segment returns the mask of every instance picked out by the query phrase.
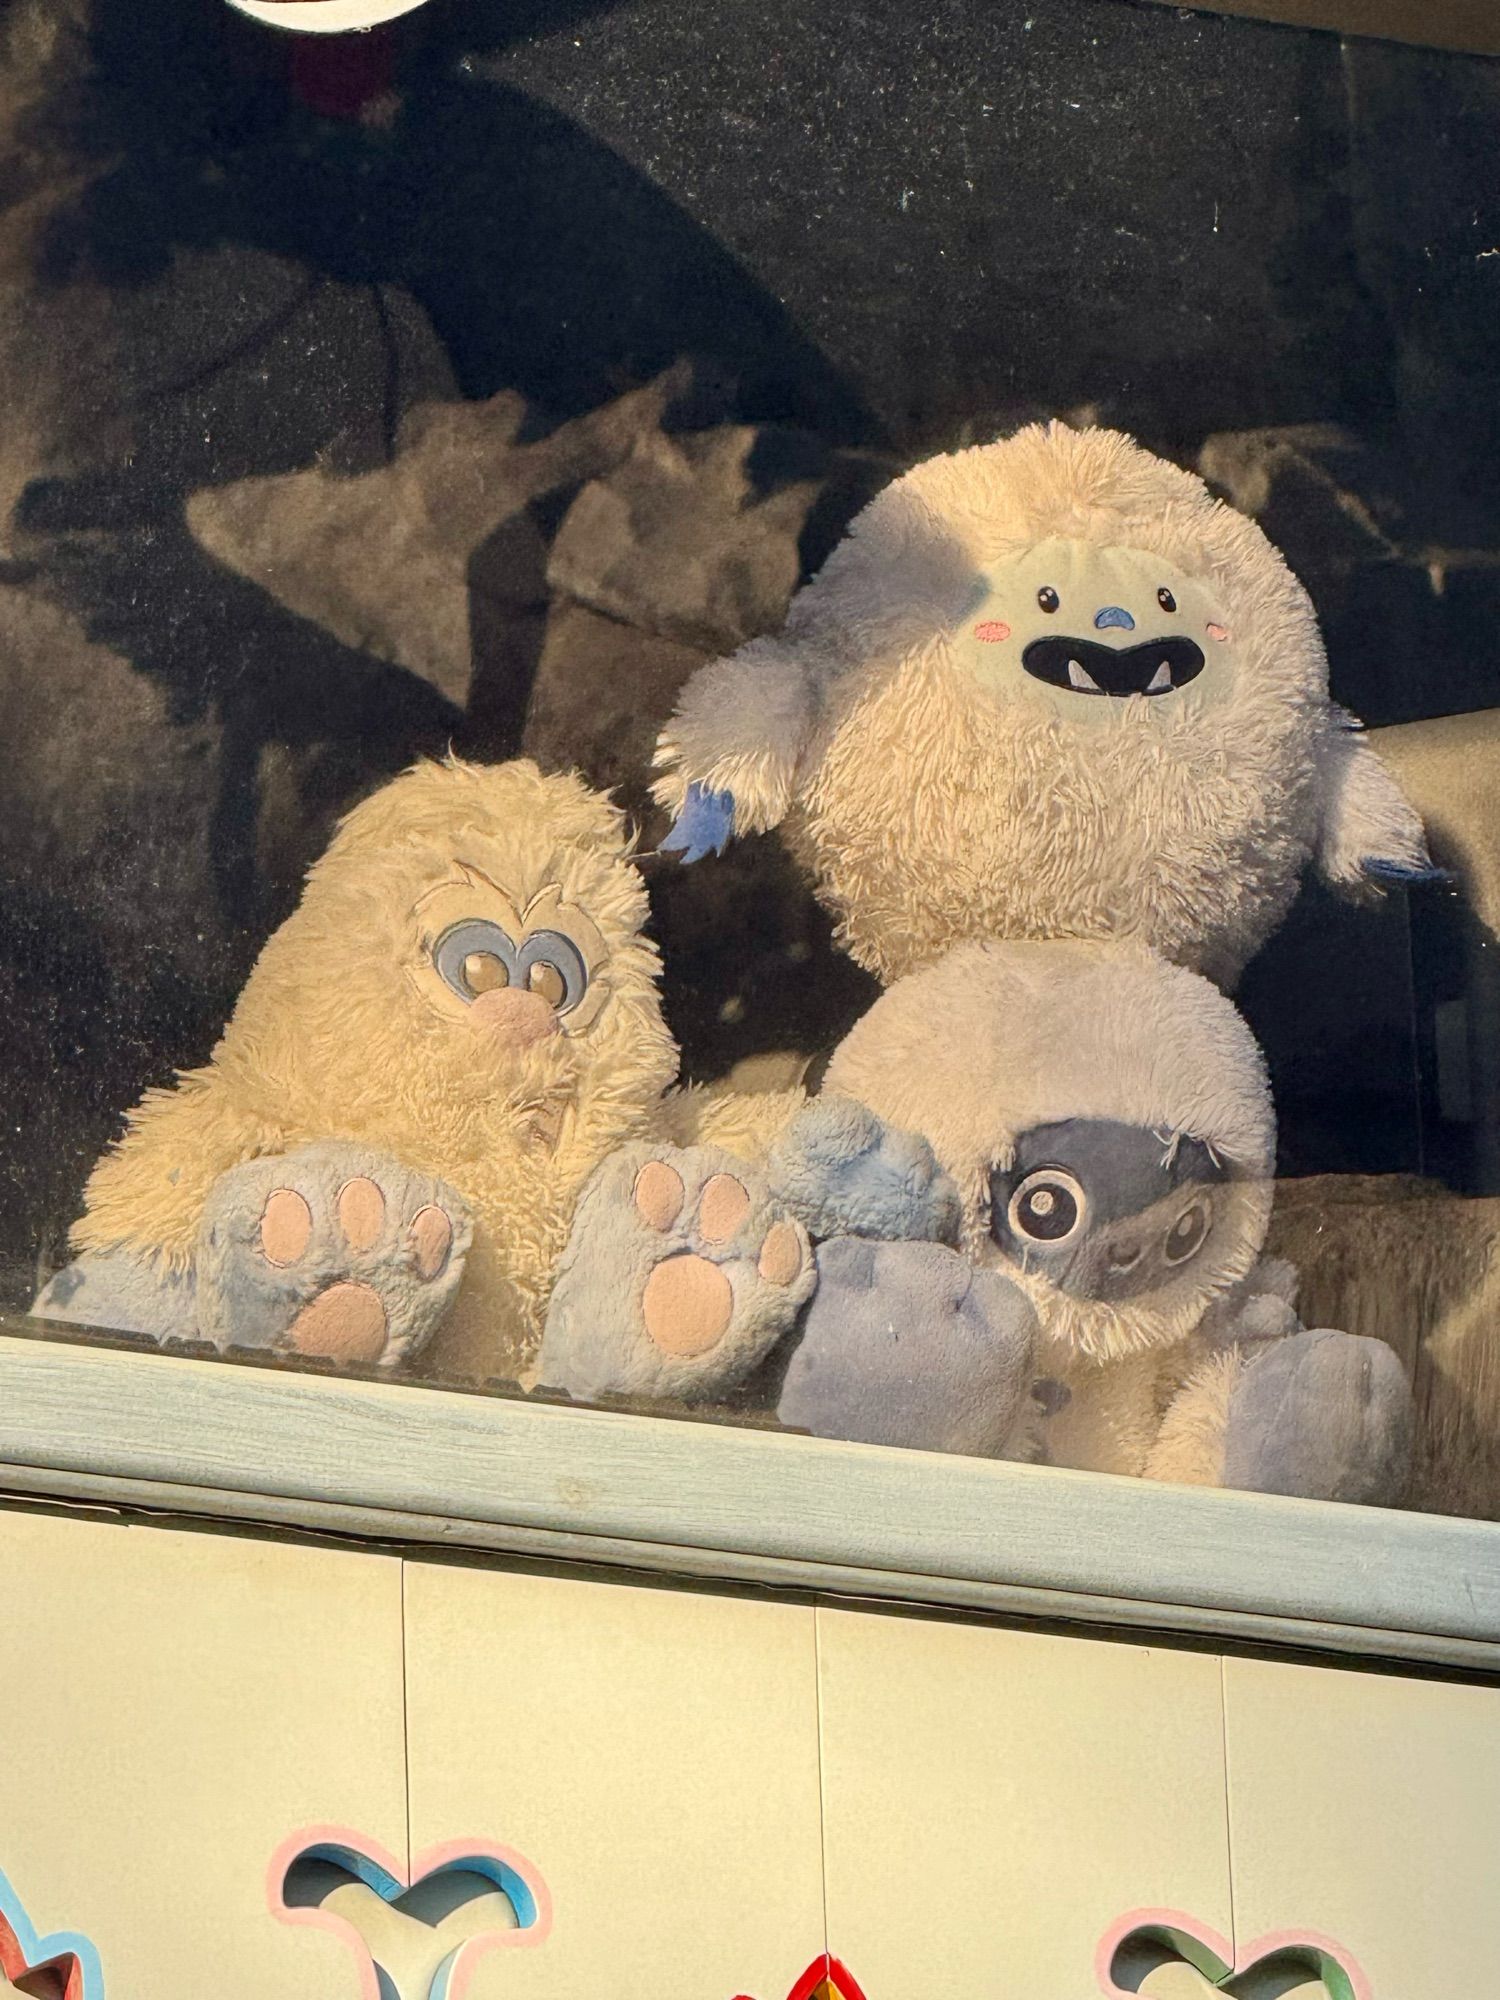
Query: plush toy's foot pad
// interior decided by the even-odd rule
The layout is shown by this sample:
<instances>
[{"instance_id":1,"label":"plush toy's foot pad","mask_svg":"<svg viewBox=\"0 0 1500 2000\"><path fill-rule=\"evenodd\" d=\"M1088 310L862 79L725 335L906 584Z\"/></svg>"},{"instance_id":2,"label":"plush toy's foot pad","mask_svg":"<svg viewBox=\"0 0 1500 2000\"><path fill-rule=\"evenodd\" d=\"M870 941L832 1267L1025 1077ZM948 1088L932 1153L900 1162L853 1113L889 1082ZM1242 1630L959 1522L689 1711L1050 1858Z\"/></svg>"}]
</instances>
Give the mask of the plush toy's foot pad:
<instances>
[{"instance_id":1,"label":"plush toy's foot pad","mask_svg":"<svg viewBox=\"0 0 1500 2000\"><path fill-rule=\"evenodd\" d=\"M692 1400L714 1400L736 1387L792 1326L816 1279L807 1233L769 1195L760 1176L716 1147L674 1148L638 1144L620 1149L600 1167L583 1193L552 1297L537 1370L539 1383L583 1399L612 1394Z\"/></svg>"},{"instance_id":2,"label":"plush toy's foot pad","mask_svg":"<svg viewBox=\"0 0 1500 2000\"><path fill-rule=\"evenodd\" d=\"M817 1247L818 1289L788 1364L777 1412L783 1423L827 1437L987 1456L1020 1456L1028 1445L1034 1413L1031 1396L1037 1323L1031 1303L1014 1283L935 1243L873 1241L841 1236Z\"/></svg>"},{"instance_id":3,"label":"plush toy's foot pad","mask_svg":"<svg viewBox=\"0 0 1500 2000\"><path fill-rule=\"evenodd\" d=\"M324 1141L286 1155L250 1161L222 1175L210 1191L200 1234L197 1271L199 1317L204 1337L223 1347L268 1348L392 1368L414 1357L447 1314L460 1284L473 1230L466 1206L450 1187L367 1147Z\"/></svg>"},{"instance_id":4,"label":"plush toy's foot pad","mask_svg":"<svg viewBox=\"0 0 1500 2000\"><path fill-rule=\"evenodd\" d=\"M1296 1333L1263 1350L1243 1369L1231 1396L1225 1440L1224 1484L1240 1489L1368 1504L1394 1504L1402 1498L1410 1477L1415 1429L1414 1401L1400 1360L1384 1341L1325 1329Z\"/></svg>"}]
</instances>

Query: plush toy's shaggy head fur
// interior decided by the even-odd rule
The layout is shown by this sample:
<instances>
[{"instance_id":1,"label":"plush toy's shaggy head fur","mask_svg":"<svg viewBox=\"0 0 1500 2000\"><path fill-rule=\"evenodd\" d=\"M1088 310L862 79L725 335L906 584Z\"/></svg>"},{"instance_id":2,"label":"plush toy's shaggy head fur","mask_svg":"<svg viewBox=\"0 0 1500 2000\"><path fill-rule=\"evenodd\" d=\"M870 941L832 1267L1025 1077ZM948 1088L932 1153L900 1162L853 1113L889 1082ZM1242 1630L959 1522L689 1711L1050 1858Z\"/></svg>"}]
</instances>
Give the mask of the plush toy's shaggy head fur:
<instances>
[{"instance_id":1,"label":"plush toy's shaggy head fur","mask_svg":"<svg viewBox=\"0 0 1500 2000\"><path fill-rule=\"evenodd\" d=\"M659 1013L656 952L641 934L648 906L620 813L572 776L546 776L528 761L484 768L454 762L418 765L353 810L309 876L299 907L266 944L210 1063L142 1101L120 1146L95 1168L74 1242L82 1249L131 1244L180 1267L190 1259L200 1210L212 1180L230 1164L323 1137L365 1141L450 1182L471 1202L477 1224L468 1291L482 1293L490 1271L520 1291L530 1317L550 1278L579 1186L607 1151L630 1135L675 1075L676 1053Z\"/></svg>"},{"instance_id":2,"label":"plush toy's shaggy head fur","mask_svg":"<svg viewBox=\"0 0 1500 2000\"><path fill-rule=\"evenodd\" d=\"M853 957L888 982L966 938L1133 937L1228 986L1292 903L1303 866L1316 854L1330 880L1355 892L1369 883L1366 861L1420 869L1426 858L1416 814L1328 696L1325 656L1309 597L1257 526L1212 498L1200 479L1112 432L1052 425L922 463L875 499L791 609L784 631L696 674L662 738L657 797L676 812L690 784L733 795L735 832L778 824L818 883Z\"/></svg>"},{"instance_id":3,"label":"plush toy's shaggy head fur","mask_svg":"<svg viewBox=\"0 0 1500 2000\"><path fill-rule=\"evenodd\" d=\"M1112 433L1050 427L923 464L870 505L825 573L870 639L868 679L845 684L809 785L801 839L840 912L854 954L887 978L964 936L1138 935L1164 954L1228 980L1286 912L1316 838L1316 724L1326 699L1326 661L1305 591L1254 523L1213 501L1199 480Z\"/></svg>"},{"instance_id":4,"label":"plush toy's shaggy head fur","mask_svg":"<svg viewBox=\"0 0 1500 2000\"><path fill-rule=\"evenodd\" d=\"M963 945L887 990L835 1052L823 1089L857 1099L893 1125L923 1135L960 1188L968 1254L1004 1270L1032 1294L1046 1336L1068 1355L1104 1360L1169 1344L1192 1333L1211 1301L1251 1271L1269 1220L1275 1123L1260 1051L1232 1004L1202 978L1133 946L1064 942Z\"/></svg>"},{"instance_id":5,"label":"plush toy's shaggy head fur","mask_svg":"<svg viewBox=\"0 0 1500 2000\"><path fill-rule=\"evenodd\" d=\"M414 1142L440 1147L452 1174L518 1139L553 1149L567 1126L590 1114L594 1099L654 1100L675 1067L656 1001L656 951L642 936L647 902L618 811L571 776L546 776L528 762L483 768L454 763L418 766L352 811L311 873L299 908L264 947L214 1061L230 1088L269 1117L296 1101L306 1120L331 1133L380 1140L400 1154Z\"/></svg>"}]
</instances>

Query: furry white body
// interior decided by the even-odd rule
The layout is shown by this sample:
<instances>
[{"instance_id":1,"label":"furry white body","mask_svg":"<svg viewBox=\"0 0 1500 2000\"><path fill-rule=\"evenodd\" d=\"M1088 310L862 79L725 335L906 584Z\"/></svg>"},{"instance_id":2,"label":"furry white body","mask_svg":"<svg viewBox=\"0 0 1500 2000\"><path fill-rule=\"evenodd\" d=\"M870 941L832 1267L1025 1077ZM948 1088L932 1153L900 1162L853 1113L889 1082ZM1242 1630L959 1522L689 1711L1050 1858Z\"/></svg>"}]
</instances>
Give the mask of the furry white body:
<instances>
[{"instance_id":1,"label":"furry white body","mask_svg":"<svg viewBox=\"0 0 1500 2000\"><path fill-rule=\"evenodd\" d=\"M1233 1006L1203 978L1163 963L1135 946L1065 942L967 945L892 986L841 1044L829 1067L824 1091L852 1097L895 1126L921 1134L958 1187L963 1206L962 1247L974 1261L1002 1272L1030 1294L1041 1322L1038 1375L1054 1387L1044 1433L1044 1453L1055 1462L1088 1469L1216 1484L1222 1473L1224 1422L1238 1360L1214 1342L1215 1320L1257 1268L1271 1203L1275 1126L1260 1053ZM1164 1146L1183 1135L1209 1143L1234 1173L1218 1192L1214 1229L1202 1252L1173 1281L1142 1296L1116 1302L1075 1296L999 1250L991 1234L990 1174L1011 1164L1019 1135L1042 1124L1103 1117L1161 1134Z\"/></svg>"},{"instance_id":2,"label":"furry white body","mask_svg":"<svg viewBox=\"0 0 1500 2000\"><path fill-rule=\"evenodd\" d=\"M1048 427L923 463L889 488L859 516L818 577L794 599L784 631L699 670L661 739L656 797L677 814L691 785L733 794L735 833L781 826L834 914L850 955L888 982L966 938L1132 937L1227 986L1284 915L1310 860L1341 890L1360 890L1370 860L1418 870L1427 860L1419 821L1350 719L1329 700L1325 656L1308 596L1255 524L1213 500L1200 480L1113 433ZM1036 591L1051 578L1064 584L1063 626L1118 600L1133 581L1140 634L1191 631L1208 660L1199 678L1164 695L1109 700L1040 686L1021 665L1026 639L1037 636ZM1158 570L1184 600L1169 620L1140 599ZM976 651L976 632L1006 637Z\"/></svg>"}]
</instances>

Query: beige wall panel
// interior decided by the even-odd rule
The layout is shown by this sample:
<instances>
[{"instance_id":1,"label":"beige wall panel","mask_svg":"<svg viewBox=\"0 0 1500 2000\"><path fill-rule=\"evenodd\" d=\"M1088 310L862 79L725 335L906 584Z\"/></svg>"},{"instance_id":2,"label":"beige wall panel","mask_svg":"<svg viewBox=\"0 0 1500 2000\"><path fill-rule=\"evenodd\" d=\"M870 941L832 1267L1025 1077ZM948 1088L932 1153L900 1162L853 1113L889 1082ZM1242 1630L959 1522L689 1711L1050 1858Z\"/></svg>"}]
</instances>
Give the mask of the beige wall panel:
<instances>
[{"instance_id":1,"label":"beige wall panel","mask_svg":"<svg viewBox=\"0 0 1500 2000\"><path fill-rule=\"evenodd\" d=\"M17 1510L0 1511L0 1564L8 1610L0 1629L0 1859L37 1931L80 1930L98 1947L110 2000L354 2000L360 1991L358 1961L336 1937L275 1922L267 1904L267 1870L276 1849L311 1823L342 1822L401 1856L405 1848L399 1563L387 1558Z\"/></svg>"},{"instance_id":2,"label":"beige wall panel","mask_svg":"<svg viewBox=\"0 0 1500 2000\"><path fill-rule=\"evenodd\" d=\"M1093 1960L1100 1938L1128 1912L1164 1906L1184 1910L1222 1935L1231 1930L1219 1659L1206 1655L865 1613L821 1610L819 1627L830 1949L860 1981L868 2000L957 2000L957 1996L1024 1995L1026 2000L1085 2000L1097 1992Z\"/></svg>"},{"instance_id":3,"label":"beige wall panel","mask_svg":"<svg viewBox=\"0 0 1500 2000\"><path fill-rule=\"evenodd\" d=\"M1283 1664L1230 1660L1225 1665L1226 1725L1236 1912L1240 1946L1260 1935L1302 1929L1322 1933L1342 1946L1362 1968L1372 2000L1468 2000L1500 1992L1500 1690Z\"/></svg>"},{"instance_id":4,"label":"beige wall panel","mask_svg":"<svg viewBox=\"0 0 1500 2000\"><path fill-rule=\"evenodd\" d=\"M753 1600L412 1561L406 1582L412 1850L482 1839L514 1849L539 1874L553 1911L550 1932L534 1949L501 1949L476 1960L466 2000L727 2000L731 1994L781 2000L824 1946L813 1610Z\"/></svg>"}]
</instances>

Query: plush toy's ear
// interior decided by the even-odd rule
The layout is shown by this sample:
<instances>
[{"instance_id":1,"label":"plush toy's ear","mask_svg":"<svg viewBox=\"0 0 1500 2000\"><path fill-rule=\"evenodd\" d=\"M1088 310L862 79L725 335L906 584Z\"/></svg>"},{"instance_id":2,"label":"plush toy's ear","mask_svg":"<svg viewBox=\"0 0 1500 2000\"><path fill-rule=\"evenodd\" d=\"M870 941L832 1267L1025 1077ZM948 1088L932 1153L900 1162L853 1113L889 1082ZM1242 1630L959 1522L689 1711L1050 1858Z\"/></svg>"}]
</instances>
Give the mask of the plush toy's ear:
<instances>
[{"instance_id":1,"label":"plush toy's ear","mask_svg":"<svg viewBox=\"0 0 1500 2000\"><path fill-rule=\"evenodd\" d=\"M1319 873L1334 887L1348 894L1443 878L1430 861L1421 820L1352 717L1340 715L1325 745L1321 823L1316 858Z\"/></svg>"}]
</instances>

